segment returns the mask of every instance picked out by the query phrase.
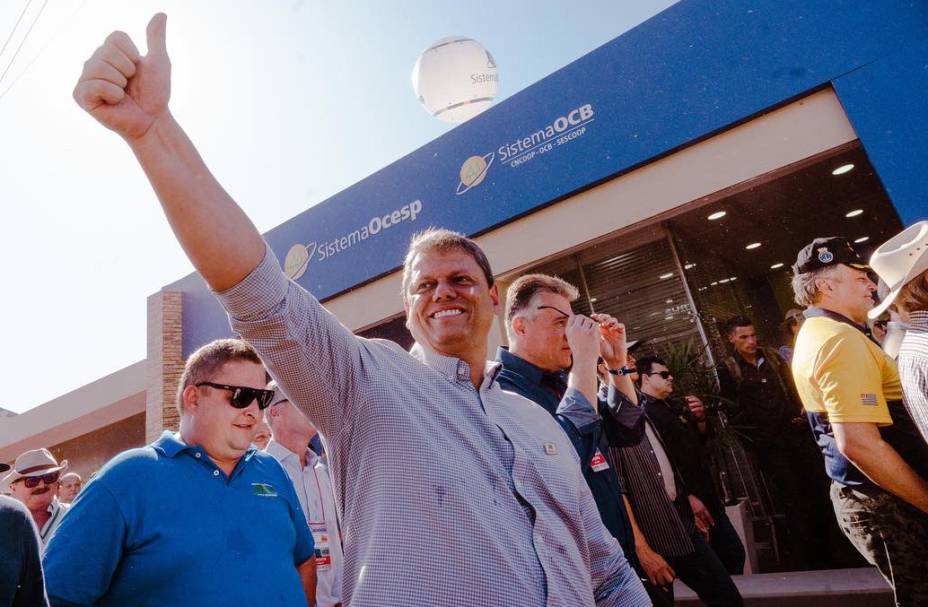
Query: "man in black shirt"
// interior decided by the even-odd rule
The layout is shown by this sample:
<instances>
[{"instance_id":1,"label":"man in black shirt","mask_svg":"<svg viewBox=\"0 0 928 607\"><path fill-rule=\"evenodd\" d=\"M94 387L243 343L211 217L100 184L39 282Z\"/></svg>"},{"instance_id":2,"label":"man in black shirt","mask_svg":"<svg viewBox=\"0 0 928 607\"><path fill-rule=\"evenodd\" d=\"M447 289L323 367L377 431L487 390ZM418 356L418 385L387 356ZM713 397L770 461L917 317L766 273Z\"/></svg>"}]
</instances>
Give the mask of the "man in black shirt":
<instances>
[{"instance_id":1,"label":"man in black shirt","mask_svg":"<svg viewBox=\"0 0 928 607\"><path fill-rule=\"evenodd\" d=\"M735 316L725 323L724 329L733 351L718 368L721 396L737 404L738 411L730 421L740 427L750 440L748 447L754 454L775 499L782 507L786 517L786 524L781 532L785 535L790 564L797 568L822 567L829 562L828 539L830 524L827 484L808 423L802 413L788 366L774 349L758 345L753 321L743 316Z\"/></svg>"},{"instance_id":2,"label":"man in black shirt","mask_svg":"<svg viewBox=\"0 0 928 607\"><path fill-rule=\"evenodd\" d=\"M688 491L687 497L697 523L708 536L709 544L731 575L739 575L743 573L746 555L744 546L727 516L724 506L718 496L708 466L708 462L696 429L699 421L688 408L671 404L668 398L673 388L673 377L662 360L656 357L643 357L637 364L642 377L640 401L651 423L656 427L666 446L667 454L679 473ZM702 402L695 396L686 396L687 405L699 411Z\"/></svg>"}]
</instances>

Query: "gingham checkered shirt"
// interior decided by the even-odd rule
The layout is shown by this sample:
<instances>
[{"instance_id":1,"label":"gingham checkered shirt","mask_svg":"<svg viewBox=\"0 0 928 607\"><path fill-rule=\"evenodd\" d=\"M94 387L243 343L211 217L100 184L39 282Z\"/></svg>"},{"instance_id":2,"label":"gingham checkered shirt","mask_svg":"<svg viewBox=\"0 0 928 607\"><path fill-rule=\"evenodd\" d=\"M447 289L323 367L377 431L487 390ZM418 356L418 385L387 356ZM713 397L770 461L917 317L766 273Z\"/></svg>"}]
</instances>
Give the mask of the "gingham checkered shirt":
<instances>
[{"instance_id":1,"label":"gingham checkered shirt","mask_svg":"<svg viewBox=\"0 0 928 607\"><path fill-rule=\"evenodd\" d=\"M283 390L309 417L324 436L343 525L345 549L343 599L352 606L523 605L650 605L650 600L628 566L618 544L603 526L570 441L546 411L523 397L502 390L494 379L499 364L488 364L483 384L473 387L467 363L418 347L408 354L390 341L358 339L306 291L285 277L270 249L261 263L244 281L218 296L231 317L233 329L254 346Z\"/></svg>"},{"instance_id":2,"label":"gingham checkered shirt","mask_svg":"<svg viewBox=\"0 0 928 607\"><path fill-rule=\"evenodd\" d=\"M928 311L916 311L910 313L909 326L901 343L898 356L898 370L904 395L904 403L916 425L924 438L928 442Z\"/></svg>"}]
</instances>

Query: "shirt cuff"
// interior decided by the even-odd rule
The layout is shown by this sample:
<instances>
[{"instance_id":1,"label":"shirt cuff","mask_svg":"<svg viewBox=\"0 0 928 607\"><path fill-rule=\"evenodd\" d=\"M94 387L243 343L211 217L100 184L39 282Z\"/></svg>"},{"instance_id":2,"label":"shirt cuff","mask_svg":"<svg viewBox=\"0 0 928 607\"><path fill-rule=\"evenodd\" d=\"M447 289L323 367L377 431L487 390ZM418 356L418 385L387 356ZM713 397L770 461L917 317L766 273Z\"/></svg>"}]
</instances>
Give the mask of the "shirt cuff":
<instances>
[{"instance_id":1,"label":"shirt cuff","mask_svg":"<svg viewBox=\"0 0 928 607\"><path fill-rule=\"evenodd\" d=\"M218 299L233 320L248 322L267 317L284 301L289 290L289 281L283 273L280 265L272 250L266 245L265 256L259 264L241 281L227 290L215 293Z\"/></svg>"},{"instance_id":2,"label":"shirt cuff","mask_svg":"<svg viewBox=\"0 0 928 607\"><path fill-rule=\"evenodd\" d=\"M588 431L600 423L600 419L599 415L585 396L576 387L569 387L561 400L557 410L557 414L568 420L581 432Z\"/></svg>"},{"instance_id":3,"label":"shirt cuff","mask_svg":"<svg viewBox=\"0 0 928 607\"><path fill-rule=\"evenodd\" d=\"M629 397L610 383L605 404L614 420L624 427L629 428L634 428L644 414L644 408L639 401L637 405L633 403Z\"/></svg>"}]
</instances>

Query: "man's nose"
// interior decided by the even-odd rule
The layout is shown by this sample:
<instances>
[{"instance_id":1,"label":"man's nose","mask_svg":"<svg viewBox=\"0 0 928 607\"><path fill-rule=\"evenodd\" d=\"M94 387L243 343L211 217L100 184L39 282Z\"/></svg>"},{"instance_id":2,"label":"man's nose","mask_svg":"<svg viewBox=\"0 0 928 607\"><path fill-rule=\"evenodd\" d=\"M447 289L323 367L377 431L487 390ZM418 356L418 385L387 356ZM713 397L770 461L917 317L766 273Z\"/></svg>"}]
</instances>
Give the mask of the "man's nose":
<instances>
[{"instance_id":1,"label":"man's nose","mask_svg":"<svg viewBox=\"0 0 928 607\"><path fill-rule=\"evenodd\" d=\"M448 281L439 281L436 285L433 296L433 300L438 301L456 297L456 292Z\"/></svg>"}]
</instances>

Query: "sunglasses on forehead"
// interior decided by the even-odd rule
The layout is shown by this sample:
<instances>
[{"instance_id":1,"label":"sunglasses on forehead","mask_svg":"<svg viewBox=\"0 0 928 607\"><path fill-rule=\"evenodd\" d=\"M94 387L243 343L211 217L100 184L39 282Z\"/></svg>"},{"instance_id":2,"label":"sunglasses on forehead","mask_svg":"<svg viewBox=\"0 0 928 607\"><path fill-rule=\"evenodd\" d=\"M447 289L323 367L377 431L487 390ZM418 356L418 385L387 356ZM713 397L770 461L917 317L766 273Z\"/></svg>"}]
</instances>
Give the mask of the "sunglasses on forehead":
<instances>
[{"instance_id":1,"label":"sunglasses on forehead","mask_svg":"<svg viewBox=\"0 0 928 607\"><path fill-rule=\"evenodd\" d=\"M210 382L201 382L196 384L197 387L206 386L231 392L230 403L234 408L241 409L247 408L253 402L257 399L259 408L263 410L268 407L274 395L274 391L270 390L248 387L227 385Z\"/></svg>"},{"instance_id":2,"label":"sunglasses on forehead","mask_svg":"<svg viewBox=\"0 0 928 607\"><path fill-rule=\"evenodd\" d=\"M42 475L26 477L22 479L24 486L31 489L37 487L40 481L44 481L45 485L51 485L59 480L60 472L54 472Z\"/></svg>"}]
</instances>

